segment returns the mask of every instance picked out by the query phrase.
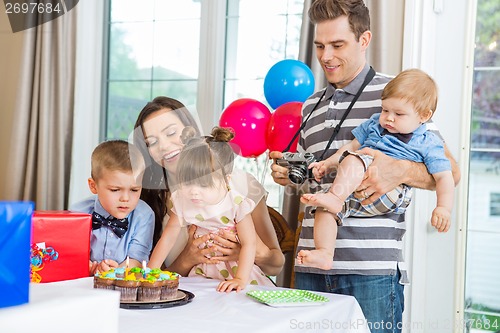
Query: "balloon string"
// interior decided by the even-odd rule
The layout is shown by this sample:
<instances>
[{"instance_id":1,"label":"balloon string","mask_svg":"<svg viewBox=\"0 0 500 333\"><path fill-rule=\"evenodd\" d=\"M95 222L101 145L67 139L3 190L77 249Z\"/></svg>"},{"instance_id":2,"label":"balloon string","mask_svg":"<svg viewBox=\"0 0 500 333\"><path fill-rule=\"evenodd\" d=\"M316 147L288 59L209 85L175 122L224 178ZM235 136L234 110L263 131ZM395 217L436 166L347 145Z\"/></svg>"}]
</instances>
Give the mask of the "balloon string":
<instances>
[{"instance_id":1,"label":"balloon string","mask_svg":"<svg viewBox=\"0 0 500 333\"><path fill-rule=\"evenodd\" d=\"M268 167L269 157L269 152L267 149L265 152L265 161L263 167L261 179L261 185L264 186L265 179L267 167Z\"/></svg>"}]
</instances>

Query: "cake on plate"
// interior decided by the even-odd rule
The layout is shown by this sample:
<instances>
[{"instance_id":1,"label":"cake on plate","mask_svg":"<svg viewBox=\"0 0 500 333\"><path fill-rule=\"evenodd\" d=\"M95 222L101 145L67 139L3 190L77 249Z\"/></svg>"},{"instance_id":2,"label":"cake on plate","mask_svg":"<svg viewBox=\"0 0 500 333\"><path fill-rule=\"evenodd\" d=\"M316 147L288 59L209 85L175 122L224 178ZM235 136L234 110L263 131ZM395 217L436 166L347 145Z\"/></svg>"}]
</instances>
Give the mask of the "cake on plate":
<instances>
[{"instance_id":1,"label":"cake on plate","mask_svg":"<svg viewBox=\"0 0 500 333\"><path fill-rule=\"evenodd\" d=\"M138 267L128 269L120 268L94 274L94 288L101 289L112 289L120 291L120 302L153 302L169 300L176 298L179 282L179 274L174 272L166 271L159 269L142 269Z\"/></svg>"}]
</instances>

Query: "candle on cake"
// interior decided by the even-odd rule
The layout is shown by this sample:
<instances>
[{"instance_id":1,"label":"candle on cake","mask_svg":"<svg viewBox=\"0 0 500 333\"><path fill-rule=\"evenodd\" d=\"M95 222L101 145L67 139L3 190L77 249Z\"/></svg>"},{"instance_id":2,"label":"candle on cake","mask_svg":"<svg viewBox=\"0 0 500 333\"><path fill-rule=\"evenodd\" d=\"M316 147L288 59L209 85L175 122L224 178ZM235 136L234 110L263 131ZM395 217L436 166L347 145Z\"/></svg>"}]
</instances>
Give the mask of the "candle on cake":
<instances>
[{"instance_id":1,"label":"candle on cake","mask_svg":"<svg viewBox=\"0 0 500 333\"><path fill-rule=\"evenodd\" d=\"M127 256L126 259L125 275L125 277L127 277L129 269L130 259L129 261L129 256Z\"/></svg>"}]
</instances>

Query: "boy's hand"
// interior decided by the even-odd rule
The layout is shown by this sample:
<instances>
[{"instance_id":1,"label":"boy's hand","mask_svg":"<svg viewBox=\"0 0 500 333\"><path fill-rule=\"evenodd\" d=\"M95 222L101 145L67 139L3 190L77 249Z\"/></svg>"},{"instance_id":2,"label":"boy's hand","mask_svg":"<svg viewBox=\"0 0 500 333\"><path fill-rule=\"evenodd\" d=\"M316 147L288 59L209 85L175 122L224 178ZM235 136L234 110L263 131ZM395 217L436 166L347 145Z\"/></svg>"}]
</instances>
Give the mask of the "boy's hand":
<instances>
[{"instance_id":1,"label":"boy's hand","mask_svg":"<svg viewBox=\"0 0 500 333\"><path fill-rule=\"evenodd\" d=\"M223 281L218 285L217 290L217 291L222 292L229 292L233 290L237 290L235 291L238 292L244 289L246 285L242 280L238 278L233 278L235 279L224 281Z\"/></svg>"},{"instance_id":2,"label":"boy's hand","mask_svg":"<svg viewBox=\"0 0 500 333\"><path fill-rule=\"evenodd\" d=\"M98 266L98 262L94 261L89 261L89 276L94 276L96 274Z\"/></svg>"},{"instance_id":3,"label":"boy's hand","mask_svg":"<svg viewBox=\"0 0 500 333\"><path fill-rule=\"evenodd\" d=\"M450 218L451 214L449 210L443 207L438 206L433 210L431 220L431 225L435 227L439 232L446 232L449 230L450 226Z\"/></svg>"},{"instance_id":4,"label":"boy's hand","mask_svg":"<svg viewBox=\"0 0 500 333\"><path fill-rule=\"evenodd\" d=\"M115 261L110 259L106 259L98 263L96 271L99 272L104 272L110 270L111 268L115 268L119 267L119 264Z\"/></svg>"}]
</instances>

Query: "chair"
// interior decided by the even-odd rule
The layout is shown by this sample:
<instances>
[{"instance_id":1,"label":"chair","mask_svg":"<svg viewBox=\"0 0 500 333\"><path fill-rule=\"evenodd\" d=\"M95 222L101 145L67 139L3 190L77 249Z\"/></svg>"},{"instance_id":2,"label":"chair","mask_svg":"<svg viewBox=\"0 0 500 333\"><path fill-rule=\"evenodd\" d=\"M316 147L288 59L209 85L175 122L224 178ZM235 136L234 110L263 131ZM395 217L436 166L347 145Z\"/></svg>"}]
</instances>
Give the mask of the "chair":
<instances>
[{"instance_id":1,"label":"chair","mask_svg":"<svg viewBox=\"0 0 500 333\"><path fill-rule=\"evenodd\" d=\"M296 233L290 226L282 215L277 211L271 207L268 206L269 215L276 233L281 250L285 257L285 263L282 271L276 278L276 284L281 287L293 288L294 275L293 266L297 240Z\"/></svg>"},{"instance_id":2,"label":"chair","mask_svg":"<svg viewBox=\"0 0 500 333\"><path fill-rule=\"evenodd\" d=\"M276 233L281 250L284 253L293 252L295 248L295 233L290 227L284 217L277 211L273 208L268 206L268 211Z\"/></svg>"}]
</instances>

